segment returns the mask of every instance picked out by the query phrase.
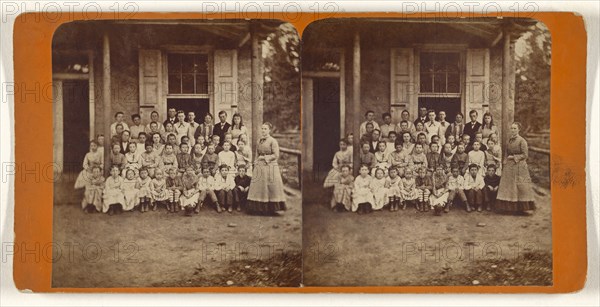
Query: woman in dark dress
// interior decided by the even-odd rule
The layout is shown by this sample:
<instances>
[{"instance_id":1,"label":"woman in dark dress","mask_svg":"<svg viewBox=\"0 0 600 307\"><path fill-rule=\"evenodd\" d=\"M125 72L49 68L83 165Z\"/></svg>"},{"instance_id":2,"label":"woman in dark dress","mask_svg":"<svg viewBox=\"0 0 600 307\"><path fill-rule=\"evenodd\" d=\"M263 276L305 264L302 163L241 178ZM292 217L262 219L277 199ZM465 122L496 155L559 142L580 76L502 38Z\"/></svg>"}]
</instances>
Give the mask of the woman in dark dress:
<instances>
[{"instance_id":1,"label":"woman in dark dress","mask_svg":"<svg viewBox=\"0 0 600 307\"><path fill-rule=\"evenodd\" d=\"M527 163L528 153L528 145L525 139L518 134L522 126L516 122L510 126L510 138L506 146L503 164L503 169L498 191L495 208L497 211L518 214L528 214L535 209L534 196L531 178L529 172Z\"/></svg>"},{"instance_id":2,"label":"woman in dark dress","mask_svg":"<svg viewBox=\"0 0 600 307\"><path fill-rule=\"evenodd\" d=\"M285 196L283 189L283 183L280 169L278 165L279 153L280 155L278 142L270 134L272 127L271 123L265 122L261 128L261 137L258 143L255 158L253 170L253 174L248 193L247 202L247 212L255 214L273 215L276 211L286 211Z\"/></svg>"}]
</instances>

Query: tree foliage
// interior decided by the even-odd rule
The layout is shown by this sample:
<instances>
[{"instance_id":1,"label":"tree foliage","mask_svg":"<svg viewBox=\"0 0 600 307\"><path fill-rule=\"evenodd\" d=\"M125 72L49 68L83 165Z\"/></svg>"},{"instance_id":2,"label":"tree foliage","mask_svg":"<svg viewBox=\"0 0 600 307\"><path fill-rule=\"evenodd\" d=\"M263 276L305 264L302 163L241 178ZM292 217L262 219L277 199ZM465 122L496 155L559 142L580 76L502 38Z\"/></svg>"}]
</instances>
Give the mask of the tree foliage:
<instances>
[{"instance_id":1,"label":"tree foliage","mask_svg":"<svg viewBox=\"0 0 600 307\"><path fill-rule=\"evenodd\" d=\"M516 60L515 65L516 70L515 93L515 120L520 121L523 125L524 132L543 132L548 130L550 126L550 79L551 57L551 40L550 33L544 24L538 22L537 24L531 27L531 31L523 35L515 44L515 55Z\"/></svg>"},{"instance_id":2,"label":"tree foliage","mask_svg":"<svg viewBox=\"0 0 600 307\"><path fill-rule=\"evenodd\" d=\"M280 25L277 30L269 35L264 42L263 49L263 56L265 60L264 85L264 119L273 123L275 127L278 131L292 130L299 130L301 116L300 111L300 52L299 48L300 42L298 34L295 28L290 23Z\"/></svg>"}]
</instances>

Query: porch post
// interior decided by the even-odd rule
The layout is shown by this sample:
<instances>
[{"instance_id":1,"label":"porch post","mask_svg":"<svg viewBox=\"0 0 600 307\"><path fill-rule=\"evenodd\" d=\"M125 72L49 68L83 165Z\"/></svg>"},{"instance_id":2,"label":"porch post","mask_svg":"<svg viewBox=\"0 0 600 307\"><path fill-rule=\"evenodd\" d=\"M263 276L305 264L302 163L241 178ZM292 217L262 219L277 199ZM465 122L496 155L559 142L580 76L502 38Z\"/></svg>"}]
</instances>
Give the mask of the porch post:
<instances>
[{"instance_id":1,"label":"porch post","mask_svg":"<svg viewBox=\"0 0 600 307\"><path fill-rule=\"evenodd\" d=\"M251 86L252 130L252 148L253 152L256 152L257 145L263 120L263 77L261 69L262 52L256 25L252 23L251 28Z\"/></svg>"},{"instance_id":2,"label":"porch post","mask_svg":"<svg viewBox=\"0 0 600 307\"><path fill-rule=\"evenodd\" d=\"M353 142L359 146L353 146L353 165L354 163L353 173L358 174L360 165L359 161L360 145L360 139L361 137L359 129L361 121L361 80L360 42L360 35L357 29L354 35L353 46L353 63L352 67L353 71L353 85L352 92L353 114L352 116L354 140L359 140Z\"/></svg>"},{"instance_id":3,"label":"porch post","mask_svg":"<svg viewBox=\"0 0 600 307\"><path fill-rule=\"evenodd\" d=\"M108 34L106 31L103 36L103 102L104 106L103 108L104 134L105 138L104 147L104 170L105 176L108 176L110 172L109 165L110 167L110 155L112 142L110 124L111 126L111 105L112 101L111 90L111 79L110 56L110 43Z\"/></svg>"},{"instance_id":4,"label":"porch post","mask_svg":"<svg viewBox=\"0 0 600 307\"><path fill-rule=\"evenodd\" d=\"M506 27L504 28L503 43L502 90L502 124L501 129L502 139L502 148L506 148L509 137L510 126L514 119L514 101L513 90L515 78L512 55L511 44L511 34L509 29Z\"/></svg>"}]
</instances>

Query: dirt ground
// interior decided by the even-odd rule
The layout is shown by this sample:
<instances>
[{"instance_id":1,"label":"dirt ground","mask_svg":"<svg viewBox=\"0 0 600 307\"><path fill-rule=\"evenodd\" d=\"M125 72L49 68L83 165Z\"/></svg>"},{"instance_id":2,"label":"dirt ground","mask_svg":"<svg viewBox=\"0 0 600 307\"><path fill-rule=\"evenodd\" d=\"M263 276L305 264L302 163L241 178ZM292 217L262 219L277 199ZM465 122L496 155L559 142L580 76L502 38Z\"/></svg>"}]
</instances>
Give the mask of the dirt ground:
<instances>
[{"instance_id":1,"label":"dirt ground","mask_svg":"<svg viewBox=\"0 0 600 307\"><path fill-rule=\"evenodd\" d=\"M126 212L120 215L110 216L98 213L88 214L82 212L80 205L82 191L73 192L72 183L64 182L55 186L55 202L53 214L53 287L170 287L235 286L298 286L301 282L301 195L288 195L288 210L280 216L254 216L236 212L230 214L226 212L219 214L209 208L204 208L198 216L186 217L182 214L168 214L164 209L154 212Z\"/></svg>"},{"instance_id":2,"label":"dirt ground","mask_svg":"<svg viewBox=\"0 0 600 307\"><path fill-rule=\"evenodd\" d=\"M480 212L466 213L461 207L441 216L433 216L433 212L424 213L418 212L413 208L395 212L381 211L366 215L359 215L355 213L333 213L328 207L329 191L325 192L320 186L304 182L303 234L304 246L304 285L309 286L391 286L414 285L552 285L551 213L549 192L537 188L536 203L539 207L532 216L501 215L491 212Z\"/></svg>"}]
</instances>

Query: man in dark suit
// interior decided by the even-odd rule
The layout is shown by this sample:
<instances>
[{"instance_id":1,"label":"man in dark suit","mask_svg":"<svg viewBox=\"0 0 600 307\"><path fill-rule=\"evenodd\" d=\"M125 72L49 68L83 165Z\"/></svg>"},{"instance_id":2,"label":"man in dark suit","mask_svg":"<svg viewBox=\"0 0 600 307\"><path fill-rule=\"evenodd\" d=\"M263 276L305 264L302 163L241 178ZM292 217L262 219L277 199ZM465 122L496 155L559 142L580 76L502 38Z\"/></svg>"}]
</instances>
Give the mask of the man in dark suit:
<instances>
[{"instance_id":1,"label":"man in dark suit","mask_svg":"<svg viewBox=\"0 0 600 307\"><path fill-rule=\"evenodd\" d=\"M378 144L380 140L381 135L381 131L377 129L374 129L371 135L371 139L369 142L370 148L370 152L372 153L376 153L374 152L378 151Z\"/></svg>"},{"instance_id":2,"label":"man in dark suit","mask_svg":"<svg viewBox=\"0 0 600 307\"><path fill-rule=\"evenodd\" d=\"M472 121L466 124L465 125L463 133L469 135L470 137L470 144L468 145L472 145L472 143L475 139L475 134L480 131L481 131L482 125L477 120L478 114L476 110L472 110L469 112L469 116L471 120Z\"/></svg>"},{"instance_id":3,"label":"man in dark suit","mask_svg":"<svg viewBox=\"0 0 600 307\"><path fill-rule=\"evenodd\" d=\"M163 126L164 126L169 122L174 125L174 124L178 122L177 117L177 110L174 108L169 108L168 111L168 115L166 120L164 121Z\"/></svg>"},{"instance_id":4,"label":"man in dark suit","mask_svg":"<svg viewBox=\"0 0 600 307\"><path fill-rule=\"evenodd\" d=\"M220 122L214 125L213 131L213 135L218 135L220 138L219 145L222 146L225 138L225 132L226 134L229 130L231 126L227 121L227 115L226 111L220 111L218 114L220 121Z\"/></svg>"},{"instance_id":5,"label":"man in dark suit","mask_svg":"<svg viewBox=\"0 0 600 307\"><path fill-rule=\"evenodd\" d=\"M420 107L422 108L419 108L419 117L414 121L415 127L419 121L420 122L425 126L425 124L428 120L427 113L428 113L428 109L424 107Z\"/></svg>"}]
</instances>

